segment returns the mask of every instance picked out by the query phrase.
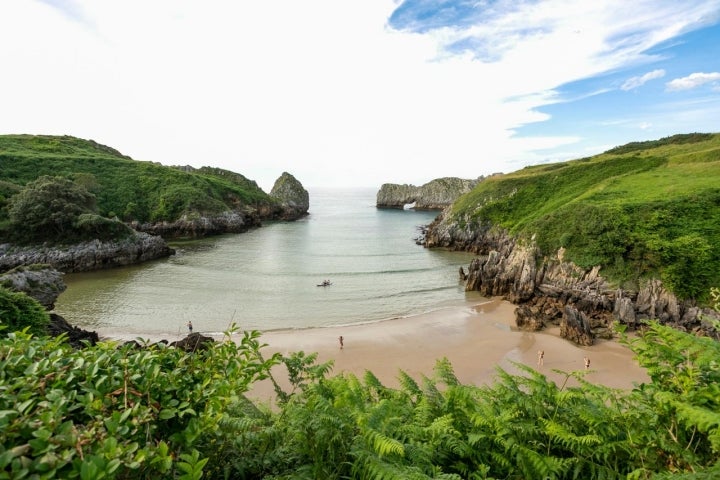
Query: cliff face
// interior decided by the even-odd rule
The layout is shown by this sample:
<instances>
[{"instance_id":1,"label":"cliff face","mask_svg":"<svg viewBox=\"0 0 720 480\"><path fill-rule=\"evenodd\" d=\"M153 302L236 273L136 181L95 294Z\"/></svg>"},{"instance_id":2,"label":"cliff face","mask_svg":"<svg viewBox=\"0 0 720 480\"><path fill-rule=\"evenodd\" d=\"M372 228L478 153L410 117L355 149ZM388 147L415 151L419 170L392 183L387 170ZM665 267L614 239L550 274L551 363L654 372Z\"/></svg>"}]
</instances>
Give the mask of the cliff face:
<instances>
[{"instance_id":1,"label":"cliff face","mask_svg":"<svg viewBox=\"0 0 720 480\"><path fill-rule=\"evenodd\" d=\"M466 290L477 290L485 296L500 296L516 304L516 323L519 328L534 331L549 325L559 325L561 336L581 345L592 345L595 338L611 338L613 322L619 322L634 329L645 320L656 319L663 323L685 330L717 337L717 333L707 319L720 317L710 309L702 310L690 302L680 301L657 280L647 281L637 293L614 288L600 274L600 267L585 270L563 259L563 249L550 256L543 255L533 241L520 242L501 229L488 225L471 227L463 221L448 221L444 212L428 229L425 240L426 247L441 247L474 252L479 256L471 262L467 272L460 272L466 282Z\"/></svg>"},{"instance_id":2,"label":"cliff face","mask_svg":"<svg viewBox=\"0 0 720 480\"><path fill-rule=\"evenodd\" d=\"M402 208L406 205L414 204L413 208L420 210L440 210L450 205L461 195L470 191L482 178L471 180L462 179L455 177L447 177L434 180L419 187L413 185L383 184L376 196L376 206L380 208Z\"/></svg>"}]
</instances>

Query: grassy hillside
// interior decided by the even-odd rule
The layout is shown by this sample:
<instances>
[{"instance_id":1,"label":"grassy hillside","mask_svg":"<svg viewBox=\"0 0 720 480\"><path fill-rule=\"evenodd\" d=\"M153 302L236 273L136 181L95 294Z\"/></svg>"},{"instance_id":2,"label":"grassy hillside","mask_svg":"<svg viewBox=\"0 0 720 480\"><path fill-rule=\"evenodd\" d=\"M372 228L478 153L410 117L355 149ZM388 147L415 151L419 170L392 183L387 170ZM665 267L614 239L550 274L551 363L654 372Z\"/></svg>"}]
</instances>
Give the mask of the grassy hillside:
<instances>
[{"instance_id":1,"label":"grassy hillside","mask_svg":"<svg viewBox=\"0 0 720 480\"><path fill-rule=\"evenodd\" d=\"M452 214L460 221L475 223L486 221L499 225L521 238L534 236L545 253L551 253L562 247L566 248L566 258L584 267L602 264L604 274L630 288L642 277L659 275L681 297L700 298L720 282L720 134L687 134L649 142L637 142L615 148L597 156L559 163L528 167L511 174L489 177L455 203Z\"/></svg>"},{"instance_id":2,"label":"grassy hillside","mask_svg":"<svg viewBox=\"0 0 720 480\"><path fill-rule=\"evenodd\" d=\"M218 169L204 168L194 172L190 172L149 162L136 161L111 148L94 142L67 136L0 135L0 224L7 218L1 206L22 186L42 175L63 175L85 185L96 196L99 214L110 217L117 216L124 220L152 221L173 220L186 212L217 213L228 209L272 205L276 203L252 181L239 174Z\"/></svg>"}]
</instances>

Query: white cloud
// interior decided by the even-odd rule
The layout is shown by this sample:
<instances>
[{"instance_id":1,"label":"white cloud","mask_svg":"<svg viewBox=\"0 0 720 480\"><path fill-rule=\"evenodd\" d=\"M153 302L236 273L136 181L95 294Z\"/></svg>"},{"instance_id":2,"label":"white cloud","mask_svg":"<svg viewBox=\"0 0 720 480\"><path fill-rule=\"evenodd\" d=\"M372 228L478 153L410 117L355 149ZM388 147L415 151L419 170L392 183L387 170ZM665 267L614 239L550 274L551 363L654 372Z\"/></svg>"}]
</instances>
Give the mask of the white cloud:
<instances>
[{"instance_id":1,"label":"white cloud","mask_svg":"<svg viewBox=\"0 0 720 480\"><path fill-rule=\"evenodd\" d=\"M648 61L647 49L706 21L720 9L720 2L637 1L575 2L547 0L496 16L488 23L467 29L446 29L424 35L391 31L385 24L397 1L267 0L258 2L169 0L141 1L73 0L71 12L62 12L63 2L0 1L0 106L0 133L69 134L107 144L135 158L171 164L212 165L242 173L268 189L283 170L293 173L304 185L378 185L389 182L421 184L440 176L474 177L498 171L510 171L539 159L534 150L572 144L577 138L550 134L528 140L513 134L522 125L548 119L540 107L560 101L553 92L558 85ZM472 55L450 56L442 46L469 34L488 39L498 62L476 61Z\"/></svg>"},{"instance_id":2,"label":"white cloud","mask_svg":"<svg viewBox=\"0 0 720 480\"><path fill-rule=\"evenodd\" d=\"M621 87L621 89L626 91L634 89L639 87L643 85L649 81L654 79L661 78L666 74L665 70L661 69L657 69L644 74L645 75L632 77L625 81Z\"/></svg>"},{"instance_id":3,"label":"white cloud","mask_svg":"<svg viewBox=\"0 0 720 480\"><path fill-rule=\"evenodd\" d=\"M696 88L710 82L715 82L720 81L720 72L705 73L703 72L696 72L684 77L675 79L667 83L666 86L667 90L672 91L687 90Z\"/></svg>"}]
</instances>

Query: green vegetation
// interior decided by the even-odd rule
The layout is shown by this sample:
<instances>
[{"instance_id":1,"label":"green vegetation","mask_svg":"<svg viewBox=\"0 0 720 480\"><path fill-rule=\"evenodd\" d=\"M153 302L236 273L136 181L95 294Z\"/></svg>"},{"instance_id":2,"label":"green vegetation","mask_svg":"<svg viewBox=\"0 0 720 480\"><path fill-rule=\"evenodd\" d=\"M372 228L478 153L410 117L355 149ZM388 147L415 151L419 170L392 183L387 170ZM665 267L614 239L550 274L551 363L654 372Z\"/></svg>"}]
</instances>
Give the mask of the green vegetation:
<instances>
[{"instance_id":1,"label":"green vegetation","mask_svg":"<svg viewBox=\"0 0 720 480\"><path fill-rule=\"evenodd\" d=\"M110 218L117 217L124 221L174 221L184 214L212 214L231 209L252 209L261 206L272 206L277 203L253 182L239 174L212 168L204 168L190 172L149 162L134 161L111 148L96 143L67 136L0 135L0 228L8 224L7 202L21 188L41 176L61 176L83 186L97 198L97 215Z\"/></svg>"},{"instance_id":2,"label":"green vegetation","mask_svg":"<svg viewBox=\"0 0 720 480\"><path fill-rule=\"evenodd\" d=\"M8 335L6 333L21 330L25 330L29 333L36 335L42 335L46 333L46 329L49 322L49 317L44 308L33 299L22 293L13 292L3 287L0 287L0 337Z\"/></svg>"},{"instance_id":3,"label":"green vegetation","mask_svg":"<svg viewBox=\"0 0 720 480\"><path fill-rule=\"evenodd\" d=\"M584 382L582 372L568 372L565 379L576 378L578 386L557 385L530 367L522 367L522 376L499 372L496 383L482 387L460 384L447 360L438 360L434 375L417 380L400 371L400 389L385 387L373 374L328 376L332 364L316 364L316 354L295 353L263 360L258 332L246 333L237 341L226 340L206 350L189 353L159 344L141 348L103 343L80 350L71 349L60 339L34 338L25 332L13 332L0 340L0 478L142 479L147 478L322 479L482 479L677 478L710 479L720 476L720 343L652 323L640 338L627 341L652 380L626 392ZM253 403L244 396L254 382L271 376L271 368L281 362L285 365L291 385L289 393L277 388L279 404L275 411ZM2 307L0 314L4 329L13 313ZM712 291L715 307L720 306L720 292Z\"/></svg>"},{"instance_id":4,"label":"green vegetation","mask_svg":"<svg viewBox=\"0 0 720 480\"><path fill-rule=\"evenodd\" d=\"M58 243L78 240L122 238L132 234L132 230L120 221L106 218L95 214L95 197L82 185L62 177L41 176L27 185L9 200L8 205L10 231L8 237L20 243L29 243L35 241L51 241Z\"/></svg>"},{"instance_id":5,"label":"green vegetation","mask_svg":"<svg viewBox=\"0 0 720 480\"><path fill-rule=\"evenodd\" d=\"M621 285L636 286L641 279L657 275L680 297L704 300L710 286L720 282L720 134L691 134L671 137L652 142L639 142L616 148L597 156L561 163L529 167L513 173L488 178L454 204L452 216L458 222L474 224L487 223L497 225L526 240L534 236L543 252L551 254L561 247L566 248L566 258L583 267L602 265L604 274Z\"/></svg>"}]
</instances>

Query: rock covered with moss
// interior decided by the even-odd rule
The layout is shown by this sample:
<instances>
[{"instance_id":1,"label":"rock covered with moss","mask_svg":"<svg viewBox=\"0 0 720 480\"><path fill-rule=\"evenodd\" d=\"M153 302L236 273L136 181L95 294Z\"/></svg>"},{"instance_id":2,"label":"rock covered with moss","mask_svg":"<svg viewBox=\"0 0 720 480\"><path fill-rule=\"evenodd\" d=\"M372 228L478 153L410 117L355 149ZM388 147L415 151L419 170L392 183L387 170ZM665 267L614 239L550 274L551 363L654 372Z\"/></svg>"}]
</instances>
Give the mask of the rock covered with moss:
<instances>
[{"instance_id":1,"label":"rock covered with moss","mask_svg":"<svg viewBox=\"0 0 720 480\"><path fill-rule=\"evenodd\" d=\"M461 195L473 189L482 178L472 180L453 177L445 177L433 180L419 187L407 184L400 185L387 183L381 186L376 198L376 206L380 208L402 208L406 205L412 205L412 208L419 210L441 210L450 205Z\"/></svg>"},{"instance_id":2,"label":"rock covered with moss","mask_svg":"<svg viewBox=\"0 0 720 480\"><path fill-rule=\"evenodd\" d=\"M283 210L281 217L284 220L293 220L301 217L307 215L309 207L309 193L303 186L294 176L287 172L283 172L281 176L276 181L270 193L271 197L279 201Z\"/></svg>"}]
</instances>

